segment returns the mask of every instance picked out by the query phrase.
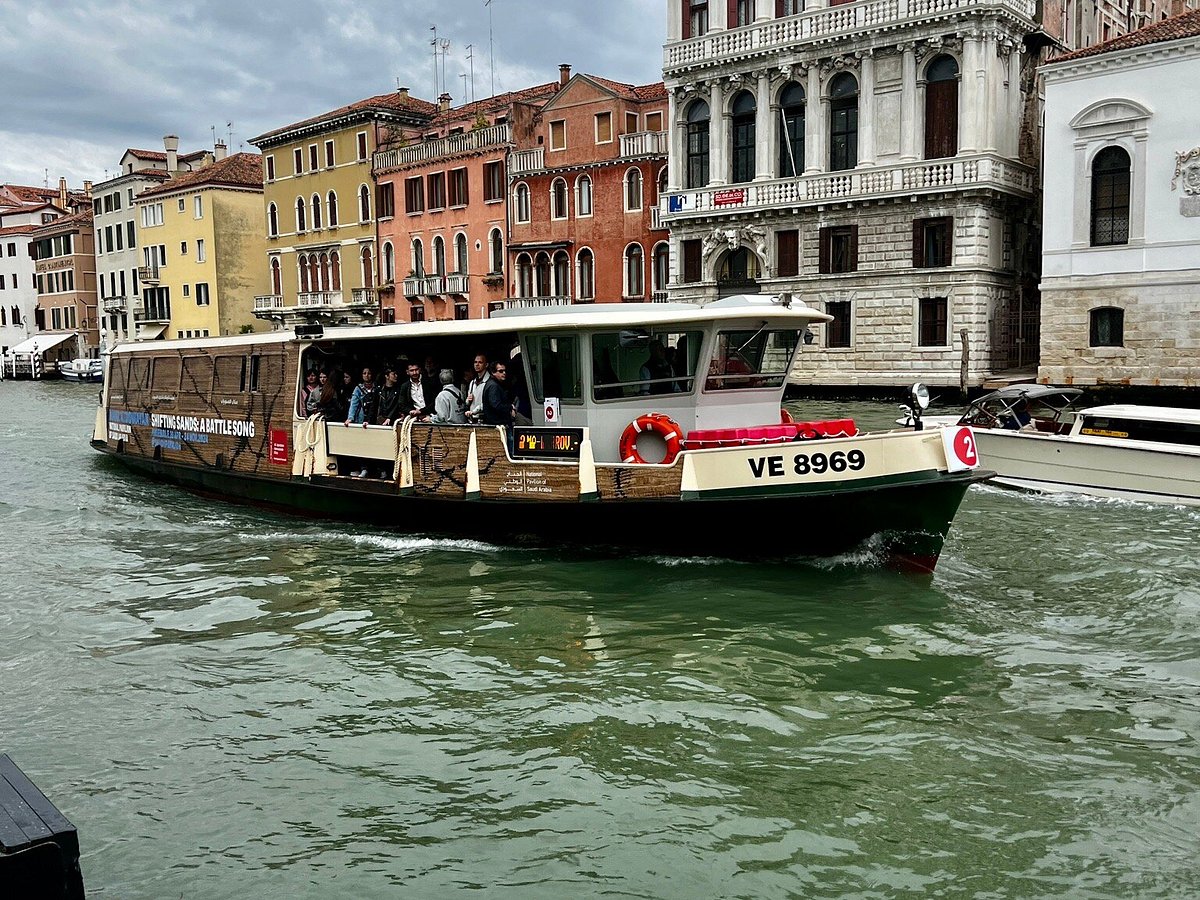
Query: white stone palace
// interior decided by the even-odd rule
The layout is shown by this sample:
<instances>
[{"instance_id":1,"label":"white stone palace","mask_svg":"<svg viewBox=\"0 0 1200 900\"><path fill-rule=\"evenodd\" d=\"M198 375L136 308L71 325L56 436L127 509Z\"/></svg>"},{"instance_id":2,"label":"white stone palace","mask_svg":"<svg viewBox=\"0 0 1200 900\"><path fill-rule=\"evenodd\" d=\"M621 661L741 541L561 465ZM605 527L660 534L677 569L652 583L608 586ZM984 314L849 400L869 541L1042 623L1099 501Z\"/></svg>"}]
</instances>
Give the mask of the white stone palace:
<instances>
[{"instance_id":1,"label":"white stone palace","mask_svg":"<svg viewBox=\"0 0 1200 900\"><path fill-rule=\"evenodd\" d=\"M1045 197L1040 380L1057 384L1122 384L1136 386L1200 386L1200 150L1200 12L1195 10L1062 58L1045 67Z\"/></svg>"},{"instance_id":2,"label":"white stone palace","mask_svg":"<svg viewBox=\"0 0 1200 900\"><path fill-rule=\"evenodd\" d=\"M1036 364L1037 291L1030 274L1037 268L1035 144L1036 98L1032 99L1038 44L1032 0L872 0L797 10L793 3L669 1L664 77L670 96L671 142L669 182L661 213L672 230L672 299L700 301L747 290L790 291L836 317L814 336L825 352L802 356L804 380L831 385L898 385L919 377L934 385L959 385L966 338L966 381L973 386L999 371Z\"/></svg>"}]
</instances>

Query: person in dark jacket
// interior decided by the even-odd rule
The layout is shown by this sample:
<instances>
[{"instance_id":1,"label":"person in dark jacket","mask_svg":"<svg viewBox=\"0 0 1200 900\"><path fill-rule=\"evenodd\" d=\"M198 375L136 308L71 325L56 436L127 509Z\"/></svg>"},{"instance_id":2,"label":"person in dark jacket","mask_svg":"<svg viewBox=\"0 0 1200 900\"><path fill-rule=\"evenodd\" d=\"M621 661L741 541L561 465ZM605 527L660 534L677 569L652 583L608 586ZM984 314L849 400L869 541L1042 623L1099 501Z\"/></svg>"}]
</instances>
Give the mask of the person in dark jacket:
<instances>
[{"instance_id":1,"label":"person in dark jacket","mask_svg":"<svg viewBox=\"0 0 1200 900\"><path fill-rule=\"evenodd\" d=\"M401 409L402 391L398 384L399 376L394 368L389 367L384 370L383 383L379 391L379 402L376 423L383 426L391 426L404 415Z\"/></svg>"},{"instance_id":2,"label":"person in dark jacket","mask_svg":"<svg viewBox=\"0 0 1200 900\"><path fill-rule=\"evenodd\" d=\"M408 380L400 387L400 409L402 415L426 420L433 411L438 390L438 386L423 376L421 365L411 361L407 367Z\"/></svg>"},{"instance_id":3,"label":"person in dark jacket","mask_svg":"<svg viewBox=\"0 0 1200 900\"><path fill-rule=\"evenodd\" d=\"M484 425L500 425L512 427L514 421L513 402L507 387L507 365L501 361L493 364L490 377L484 385L481 420Z\"/></svg>"}]
</instances>

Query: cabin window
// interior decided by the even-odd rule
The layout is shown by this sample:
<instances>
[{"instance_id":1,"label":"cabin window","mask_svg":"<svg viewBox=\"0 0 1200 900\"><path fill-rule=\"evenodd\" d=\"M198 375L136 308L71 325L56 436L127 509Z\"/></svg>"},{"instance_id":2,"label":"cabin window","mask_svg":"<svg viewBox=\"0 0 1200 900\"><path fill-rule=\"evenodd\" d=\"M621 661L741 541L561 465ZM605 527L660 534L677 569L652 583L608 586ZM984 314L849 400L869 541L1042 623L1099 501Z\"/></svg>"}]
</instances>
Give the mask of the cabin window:
<instances>
[{"instance_id":1,"label":"cabin window","mask_svg":"<svg viewBox=\"0 0 1200 900\"><path fill-rule=\"evenodd\" d=\"M688 393L692 391L703 335L701 331L678 332L662 330L635 329L626 331L597 333L592 336L593 366L593 397L598 401L656 394Z\"/></svg>"},{"instance_id":2,"label":"cabin window","mask_svg":"<svg viewBox=\"0 0 1200 900\"><path fill-rule=\"evenodd\" d=\"M579 337L575 335L539 335L530 341L528 359L530 368L532 392L535 400L540 403L548 396L565 400L579 401L582 397Z\"/></svg>"},{"instance_id":3,"label":"cabin window","mask_svg":"<svg viewBox=\"0 0 1200 900\"><path fill-rule=\"evenodd\" d=\"M154 391L166 391L174 393L178 391L180 382L181 365L179 357L159 357L154 359L152 373L152 386Z\"/></svg>"},{"instance_id":4,"label":"cabin window","mask_svg":"<svg viewBox=\"0 0 1200 900\"><path fill-rule=\"evenodd\" d=\"M260 355L256 354L251 356L250 361L250 392L256 392L259 390L259 378L262 359Z\"/></svg>"},{"instance_id":5,"label":"cabin window","mask_svg":"<svg viewBox=\"0 0 1200 900\"><path fill-rule=\"evenodd\" d=\"M181 390L202 397L206 397L210 391L213 378L213 367L212 360L207 356L190 356L184 358Z\"/></svg>"},{"instance_id":6,"label":"cabin window","mask_svg":"<svg viewBox=\"0 0 1200 900\"><path fill-rule=\"evenodd\" d=\"M1134 440L1195 446L1200 446L1200 424L1177 422L1113 418L1102 416L1085 416L1081 428L1081 434L1093 436L1122 438Z\"/></svg>"},{"instance_id":7,"label":"cabin window","mask_svg":"<svg viewBox=\"0 0 1200 900\"><path fill-rule=\"evenodd\" d=\"M214 359L214 375L213 392L220 394L244 393L246 386L246 360L244 356L221 356Z\"/></svg>"},{"instance_id":8,"label":"cabin window","mask_svg":"<svg viewBox=\"0 0 1200 900\"><path fill-rule=\"evenodd\" d=\"M764 328L753 331L723 331L718 334L714 353L710 362L705 387L705 391L752 388L757 389L782 387L787 376L799 339L799 332L794 329L769 331Z\"/></svg>"}]
</instances>

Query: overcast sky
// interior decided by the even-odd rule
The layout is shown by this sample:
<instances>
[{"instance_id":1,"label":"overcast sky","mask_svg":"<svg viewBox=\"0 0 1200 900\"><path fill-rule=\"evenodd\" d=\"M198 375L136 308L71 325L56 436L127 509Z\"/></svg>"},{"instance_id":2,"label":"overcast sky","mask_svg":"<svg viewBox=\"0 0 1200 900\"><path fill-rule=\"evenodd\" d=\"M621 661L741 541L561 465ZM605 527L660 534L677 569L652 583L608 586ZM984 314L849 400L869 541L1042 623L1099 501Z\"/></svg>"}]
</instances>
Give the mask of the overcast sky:
<instances>
[{"instance_id":1,"label":"overcast sky","mask_svg":"<svg viewBox=\"0 0 1200 900\"><path fill-rule=\"evenodd\" d=\"M431 24L450 45L445 57L445 84L456 105L472 97L459 74L470 72L466 46L473 45L475 98L490 95L489 10L482 0L175 0L166 3L143 0L0 0L0 183L55 186L63 175L73 189L116 175L125 148L162 149L162 136L177 133L181 152L213 146L213 135L231 141L230 150L258 151L246 141L261 133L397 87L397 78L419 98L436 99ZM496 93L556 79L559 63L619 81L645 83L660 80L666 0L490 0Z\"/></svg>"}]
</instances>

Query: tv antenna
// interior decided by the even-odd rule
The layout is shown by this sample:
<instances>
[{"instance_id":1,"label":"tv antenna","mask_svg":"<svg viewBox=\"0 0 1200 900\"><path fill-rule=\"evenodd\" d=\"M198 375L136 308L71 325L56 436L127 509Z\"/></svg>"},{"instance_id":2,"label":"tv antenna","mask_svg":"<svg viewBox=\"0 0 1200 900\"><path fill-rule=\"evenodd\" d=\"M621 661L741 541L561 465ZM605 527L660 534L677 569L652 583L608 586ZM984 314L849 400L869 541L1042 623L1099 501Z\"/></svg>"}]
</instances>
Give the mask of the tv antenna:
<instances>
[{"instance_id":1,"label":"tv antenna","mask_svg":"<svg viewBox=\"0 0 1200 900\"><path fill-rule=\"evenodd\" d=\"M489 13L489 55L491 71L491 92L490 96L495 97L495 69L494 56L493 33L493 20L491 4L493 0L485 0L484 4Z\"/></svg>"},{"instance_id":2,"label":"tv antenna","mask_svg":"<svg viewBox=\"0 0 1200 900\"><path fill-rule=\"evenodd\" d=\"M433 36L431 40L431 44L433 52L433 56L435 83L434 99L436 103L436 98L441 92L439 82L438 57L438 49L437 26L435 24L430 26Z\"/></svg>"},{"instance_id":3,"label":"tv antenna","mask_svg":"<svg viewBox=\"0 0 1200 900\"><path fill-rule=\"evenodd\" d=\"M441 55L441 71L442 93L448 93L448 85L446 79L445 67L447 51L451 45L450 39L442 39L439 43Z\"/></svg>"},{"instance_id":4,"label":"tv antenna","mask_svg":"<svg viewBox=\"0 0 1200 900\"><path fill-rule=\"evenodd\" d=\"M475 95L473 65L473 44L468 44L466 47L468 60L470 68L470 88L471 102L475 103ZM464 84L464 100L466 93L466 89Z\"/></svg>"}]
</instances>

